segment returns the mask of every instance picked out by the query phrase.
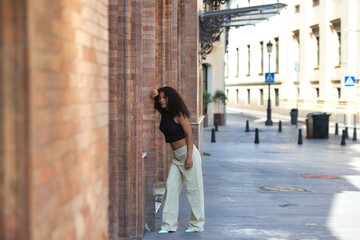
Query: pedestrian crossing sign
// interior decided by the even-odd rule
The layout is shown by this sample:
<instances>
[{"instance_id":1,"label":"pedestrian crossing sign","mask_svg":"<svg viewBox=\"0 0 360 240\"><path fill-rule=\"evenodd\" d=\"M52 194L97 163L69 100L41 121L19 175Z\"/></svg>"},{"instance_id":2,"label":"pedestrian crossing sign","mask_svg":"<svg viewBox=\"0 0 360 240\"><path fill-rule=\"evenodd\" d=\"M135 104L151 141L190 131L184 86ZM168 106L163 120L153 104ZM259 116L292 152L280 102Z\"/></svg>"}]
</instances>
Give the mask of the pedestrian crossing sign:
<instances>
[{"instance_id":1,"label":"pedestrian crossing sign","mask_svg":"<svg viewBox=\"0 0 360 240\"><path fill-rule=\"evenodd\" d=\"M355 77L353 76L345 76L345 86L355 86Z\"/></svg>"},{"instance_id":2,"label":"pedestrian crossing sign","mask_svg":"<svg viewBox=\"0 0 360 240\"><path fill-rule=\"evenodd\" d=\"M265 73L265 83L274 83L274 73Z\"/></svg>"}]
</instances>

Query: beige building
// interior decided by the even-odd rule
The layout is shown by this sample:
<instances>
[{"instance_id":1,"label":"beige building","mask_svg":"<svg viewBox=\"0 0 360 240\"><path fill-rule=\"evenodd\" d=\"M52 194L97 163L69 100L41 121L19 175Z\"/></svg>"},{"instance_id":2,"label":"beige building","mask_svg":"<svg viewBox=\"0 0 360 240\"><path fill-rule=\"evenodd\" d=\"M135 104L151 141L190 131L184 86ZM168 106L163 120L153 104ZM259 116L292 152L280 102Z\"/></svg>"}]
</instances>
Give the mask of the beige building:
<instances>
[{"instance_id":1,"label":"beige building","mask_svg":"<svg viewBox=\"0 0 360 240\"><path fill-rule=\"evenodd\" d=\"M225 38L226 36L223 32L219 37L217 41L213 42L212 47L211 53L207 55L205 59L202 60L202 69L203 89L211 94L211 96L214 96L216 91L219 90L225 92L224 71L224 66L225 42ZM225 106L218 102L212 102L203 110L206 115L206 122L209 126L214 125L214 114L225 114ZM220 6L224 9L228 7L228 4ZM205 7L203 7L203 12L209 10Z\"/></svg>"},{"instance_id":2,"label":"beige building","mask_svg":"<svg viewBox=\"0 0 360 240\"><path fill-rule=\"evenodd\" d=\"M205 60L204 59L202 64L203 76L203 89L209 92L213 97L217 90L225 91L224 74L224 55L225 47L224 34L220 34L220 41L214 43L212 53L207 56ZM208 125L214 125L214 114L221 113L219 114L224 114L225 110L225 106L219 102L214 102L209 104L206 111L207 115L207 119Z\"/></svg>"},{"instance_id":3,"label":"beige building","mask_svg":"<svg viewBox=\"0 0 360 240\"><path fill-rule=\"evenodd\" d=\"M204 107L205 119L205 125L213 125L216 120L221 125L225 125L225 107L224 103L225 89L224 73L225 61L225 53L227 49L229 34L229 28L241 26L245 24L255 24L264 21L273 16L278 14L286 5L279 3L265 4L260 1L258 6L254 6L248 5L234 8L230 8L231 1L209 1L217 6L210 8L203 0L203 8L200 17L200 29L202 65L203 90L208 92L213 97L215 101Z\"/></svg>"},{"instance_id":4,"label":"beige building","mask_svg":"<svg viewBox=\"0 0 360 240\"><path fill-rule=\"evenodd\" d=\"M228 100L227 106L242 109L250 109L266 112L269 86L265 81L265 73L270 72L275 73L275 82L270 85L271 108L273 113L289 115L291 108L299 108L299 117L305 117L308 112L326 112L331 114L331 119L343 122L344 113L347 117L347 123L353 124L353 116L357 114L357 123L359 123L360 113L360 90L359 86L360 72L360 16L360 0L283 0L287 7L280 14L254 26L246 26L239 28L231 28L229 35L229 42L225 57L225 81ZM231 8L274 3L279 1L247 1L233 0L230 4ZM269 58L266 44L270 41L273 45L272 51ZM345 79L349 80L349 85L355 78L355 86L345 86Z\"/></svg>"}]
</instances>

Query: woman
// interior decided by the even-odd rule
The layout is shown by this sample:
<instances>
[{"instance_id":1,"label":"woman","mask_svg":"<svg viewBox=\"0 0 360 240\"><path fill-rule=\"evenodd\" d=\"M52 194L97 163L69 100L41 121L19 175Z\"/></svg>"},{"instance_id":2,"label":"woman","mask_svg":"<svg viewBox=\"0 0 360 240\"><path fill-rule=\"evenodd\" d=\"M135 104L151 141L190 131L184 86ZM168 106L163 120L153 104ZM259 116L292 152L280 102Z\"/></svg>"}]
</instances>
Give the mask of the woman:
<instances>
[{"instance_id":1,"label":"woman","mask_svg":"<svg viewBox=\"0 0 360 240\"><path fill-rule=\"evenodd\" d=\"M158 233L169 233L177 230L178 224L179 202L179 196L184 182L186 189L186 194L191 210L191 218L186 231L187 233L203 231L204 223L205 219L204 214L204 203L203 184L201 164L201 157L197 149L193 144L193 138L189 120L190 114L183 100L176 90L170 87L163 87L151 90L151 98L155 100L155 109L161 113L161 120L159 128L163 133L167 142L169 143L174 153L170 167L166 185L167 192L165 205L163 210L162 223L161 229Z\"/></svg>"}]
</instances>

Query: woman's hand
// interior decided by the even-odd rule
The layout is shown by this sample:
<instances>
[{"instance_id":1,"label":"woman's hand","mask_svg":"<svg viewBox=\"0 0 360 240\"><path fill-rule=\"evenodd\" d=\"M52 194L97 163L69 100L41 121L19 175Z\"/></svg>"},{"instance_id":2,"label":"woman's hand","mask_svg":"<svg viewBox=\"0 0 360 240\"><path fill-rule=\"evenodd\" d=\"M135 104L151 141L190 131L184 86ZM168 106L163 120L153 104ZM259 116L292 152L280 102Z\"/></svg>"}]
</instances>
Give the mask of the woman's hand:
<instances>
[{"instance_id":1,"label":"woman's hand","mask_svg":"<svg viewBox=\"0 0 360 240\"><path fill-rule=\"evenodd\" d=\"M193 165L193 161L192 157L187 157L187 158L184 165L186 169L190 169Z\"/></svg>"},{"instance_id":2,"label":"woman's hand","mask_svg":"<svg viewBox=\"0 0 360 240\"><path fill-rule=\"evenodd\" d=\"M153 99L157 98L156 97L157 95L158 97L159 93L157 89L153 89L150 94L150 97Z\"/></svg>"}]
</instances>

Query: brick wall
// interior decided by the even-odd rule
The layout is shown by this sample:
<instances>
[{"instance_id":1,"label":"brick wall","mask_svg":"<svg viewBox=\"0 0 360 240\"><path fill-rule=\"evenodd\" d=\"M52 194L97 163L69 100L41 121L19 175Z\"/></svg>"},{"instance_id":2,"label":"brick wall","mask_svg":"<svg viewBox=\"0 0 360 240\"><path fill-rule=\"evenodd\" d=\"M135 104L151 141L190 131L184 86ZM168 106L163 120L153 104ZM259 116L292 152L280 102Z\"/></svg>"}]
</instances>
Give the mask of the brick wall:
<instances>
[{"instance_id":1,"label":"brick wall","mask_svg":"<svg viewBox=\"0 0 360 240\"><path fill-rule=\"evenodd\" d=\"M6 173L16 181L18 185L25 189L24 208L20 201L21 193L14 197L14 201L18 201L17 205L13 206L15 219L5 215L6 222L1 224L6 230L6 239L46 240L51 239L107 239L108 231L107 207L108 203L108 40L107 0L89 1L74 0L70 1L1 1L14 17L17 25L22 21L27 25L19 30L10 30L8 37L19 43L17 49L23 45L26 53L17 51L14 55L5 55L16 58L13 63L25 62L18 68L7 69L3 84L13 88L11 94L12 99L7 98L5 103L10 108L5 110L6 116L1 118L7 127L12 118L7 114L16 111L14 118L19 117L25 121L13 123L8 130L16 132L19 126L21 135L14 139L8 135L1 134L7 140L13 141L4 147L5 156L12 156L4 162L10 171ZM24 213L27 220L24 224L15 211ZM11 46L10 42L6 42L1 45L7 52ZM11 152L13 146L19 147L20 153ZM5 189L6 200L13 189ZM16 76L16 85L12 84L12 76ZM17 231L16 235L10 236L12 230ZM13 185L5 182L5 188ZM16 108L12 103L20 103ZM8 21L1 18L1 23ZM17 160L13 164L11 158ZM26 13L23 17L20 13ZM23 228L25 234L21 234Z\"/></svg>"}]
</instances>

